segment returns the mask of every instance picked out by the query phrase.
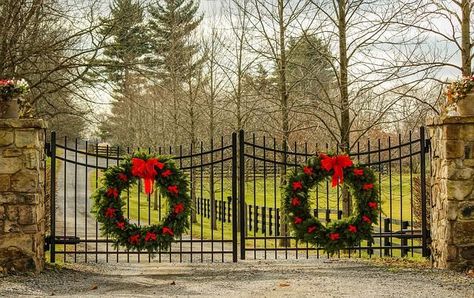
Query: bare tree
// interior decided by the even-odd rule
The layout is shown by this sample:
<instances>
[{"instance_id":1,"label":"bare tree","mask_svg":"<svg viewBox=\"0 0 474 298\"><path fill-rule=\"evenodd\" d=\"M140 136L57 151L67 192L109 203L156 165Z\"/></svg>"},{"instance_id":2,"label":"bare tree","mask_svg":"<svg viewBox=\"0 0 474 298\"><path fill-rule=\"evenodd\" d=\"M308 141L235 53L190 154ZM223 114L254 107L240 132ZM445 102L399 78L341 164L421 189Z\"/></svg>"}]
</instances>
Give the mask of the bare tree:
<instances>
[{"instance_id":1,"label":"bare tree","mask_svg":"<svg viewBox=\"0 0 474 298\"><path fill-rule=\"evenodd\" d=\"M66 4L51 0L11 0L0 2L0 25L3 29L0 38L0 77L18 77L25 78L30 84L32 90L27 102L34 108L31 112L36 115L48 119L68 113L82 117L96 102L89 97L87 93L88 88L92 86L88 75L93 66L90 62L98 53L103 41L95 35L98 25L96 17L100 10L98 4L94 1L77 1Z\"/></svg>"}]
</instances>

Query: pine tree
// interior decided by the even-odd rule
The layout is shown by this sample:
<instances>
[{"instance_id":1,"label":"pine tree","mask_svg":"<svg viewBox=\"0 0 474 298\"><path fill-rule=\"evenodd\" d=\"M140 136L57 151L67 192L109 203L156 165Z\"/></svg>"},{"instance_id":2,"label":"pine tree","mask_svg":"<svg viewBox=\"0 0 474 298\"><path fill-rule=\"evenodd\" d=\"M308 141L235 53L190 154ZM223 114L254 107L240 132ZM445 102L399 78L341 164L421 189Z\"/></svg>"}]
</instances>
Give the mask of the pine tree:
<instances>
[{"instance_id":1,"label":"pine tree","mask_svg":"<svg viewBox=\"0 0 474 298\"><path fill-rule=\"evenodd\" d=\"M156 73L160 79L162 84L168 91L172 101L171 114L173 123L171 129L176 132L179 131L179 116L180 108L188 102L192 104L193 100L184 101L187 97L191 96L189 91L192 80L199 72L203 62L197 55L199 50L199 46L191 41L192 35L202 20L202 16L197 15L199 3L193 0L160 0L150 7L149 11L151 18L149 25L152 43L152 50L155 56L155 67Z\"/></svg>"},{"instance_id":2,"label":"pine tree","mask_svg":"<svg viewBox=\"0 0 474 298\"><path fill-rule=\"evenodd\" d=\"M109 132L115 142L119 144L125 144L124 141L128 141L128 145L136 145L135 141L125 138L135 136L133 123L137 113L135 108L140 86L143 82L143 75L146 71L146 67L148 62L147 55L150 51L149 47L146 29L144 22L144 9L138 1L134 0L115 0L111 6L111 13L109 17L102 20L102 26L99 32L106 40L105 47L103 54L104 57L97 61L103 68L102 74L106 77L108 82L112 84L114 89L112 111L112 116L105 122L107 123L103 129Z\"/></svg>"},{"instance_id":3,"label":"pine tree","mask_svg":"<svg viewBox=\"0 0 474 298\"><path fill-rule=\"evenodd\" d=\"M332 55L327 45L319 38L314 35L307 35L305 31L303 35L296 38L290 38L288 46L288 54L289 52L287 71L288 80L291 87L297 98L309 98L314 101L323 100L325 96L321 89L325 86L333 84L335 80L334 74L331 68Z\"/></svg>"}]
</instances>

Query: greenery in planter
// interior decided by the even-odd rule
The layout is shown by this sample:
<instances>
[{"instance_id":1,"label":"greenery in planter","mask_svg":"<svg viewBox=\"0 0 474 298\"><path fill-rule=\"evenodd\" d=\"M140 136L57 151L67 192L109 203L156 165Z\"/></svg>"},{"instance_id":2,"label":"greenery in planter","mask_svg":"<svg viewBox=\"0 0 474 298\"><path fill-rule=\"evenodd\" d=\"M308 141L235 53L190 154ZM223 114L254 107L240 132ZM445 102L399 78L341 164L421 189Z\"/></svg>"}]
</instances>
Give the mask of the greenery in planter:
<instances>
[{"instance_id":1,"label":"greenery in planter","mask_svg":"<svg viewBox=\"0 0 474 298\"><path fill-rule=\"evenodd\" d=\"M27 82L23 79L19 80L11 79L3 79L1 80L0 81L0 100L7 101L12 99L18 96L25 94L29 92L29 86Z\"/></svg>"},{"instance_id":2,"label":"greenery in planter","mask_svg":"<svg viewBox=\"0 0 474 298\"><path fill-rule=\"evenodd\" d=\"M445 93L447 98L447 104L448 106L456 103L465 98L469 92L470 93L474 88L474 76L468 77L470 76L467 76L463 77L459 80L453 82L449 85L448 86Z\"/></svg>"}]
</instances>

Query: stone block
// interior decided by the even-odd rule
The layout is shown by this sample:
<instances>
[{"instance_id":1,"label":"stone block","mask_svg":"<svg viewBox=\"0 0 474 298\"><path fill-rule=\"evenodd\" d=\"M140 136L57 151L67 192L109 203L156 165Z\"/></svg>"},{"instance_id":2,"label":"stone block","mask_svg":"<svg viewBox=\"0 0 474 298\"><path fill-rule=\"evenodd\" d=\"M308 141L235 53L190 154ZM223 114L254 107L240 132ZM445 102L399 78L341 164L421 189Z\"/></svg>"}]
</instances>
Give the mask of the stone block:
<instances>
[{"instance_id":1,"label":"stone block","mask_svg":"<svg viewBox=\"0 0 474 298\"><path fill-rule=\"evenodd\" d=\"M465 167L469 167L474 168L474 158L470 158L472 159L465 159L463 160L463 164Z\"/></svg>"},{"instance_id":2,"label":"stone block","mask_svg":"<svg viewBox=\"0 0 474 298\"><path fill-rule=\"evenodd\" d=\"M0 193L0 204L6 204L17 203L19 202L16 194L12 193Z\"/></svg>"},{"instance_id":3,"label":"stone block","mask_svg":"<svg viewBox=\"0 0 474 298\"><path fill-rule=\"evenodd\" d=\"M455 221L454 227L452 232L453 232L455 236L454 241L455 244L461 245L470 244L474 243L474 220L464 221Z\"/></svg>"},{"instance_id":4,"label":"stone block","mask_svg":"<svg viewBox=\"0 0 474 298\"><path fill-rule=\"evenodd\" d=\"M40 203L41 195L40 193L22 193L18 195L20 201L26 204L32 204L32 205Z\"/></svg>"},{"instance_id":5,"label":"stone block","mask_svg":"<svg viewBox=\"0 0 474 298\"><path fill-rule=\"evenodd\" d=\"M28 234L34 234L39 232L42 231L38 225L38 224L34 223L36 224L27 225L23 225L21 229L23 233Z\"/></svg>"},{"instance_id":6,"label":"stone block","mask_svg":"<svg viewBox=\"0 0 474 298\"><path fill-rule=\"evenodd\" d=\"M467 260L474 261L474 243L473 245L469 245L463 246L460 247L460 253L461 257Z\"/></svg>"},{"instance_id":7,"label":"stone block","mask_svg":"<svg viewBox=\"0 0 474 298\"><path fill-rule=\"evenodd\" d=\"M24 164L25 168L30 169L39 169L40 167L40 162L39 155L37 150L25 150L24 159Z\"/></svg>"},{"instance_id":8,"label":"stone block","mask_svg":"<svg viewBox=\"0 0 474 298\"><path fill-rule=\"evenodd\" d=\"M19 206L18 207L18 220L19 224L23 225L27 225L32 224L36 222L37 214L37 209L35 205L21 205Z\"/></svg>"},{"instance_id":9,"label":"stone block","mask_svg":"<svg viewBox=\"0 0 474 298\"><path fill-rule=\"evenodd\" d=\"M445 252L446 256L446 260L449 261L453 261L457 259L458 257L458 248L456 246L450 245L448 246L447 247Z\"/></svg>"},{"instance_id":10,"label":"stone block","mask_svg":"<svg viewBox=\"0 0 474 298\"><path fill-rule=\"evenodd\" d=\"M457 169L452 169L452 173L449 178L455 180L469 180L469 181L465 183L470 183L474 178L474 170L473 168L469 168L465 167L467 168Z\"/></svg>"},{"instance_id":11,"label":"stone block","mask_svg":"<svg viewBox=\"0 0 474 298\"><path fill-rule=\"evenodd\" d=\"M10 187L10 175L3 174L1 175L0 176L0 192L2 192L9 191Z\"/></svg>"},{"instance_id":12,"label":"stone block","mask_svg":"<svg viewBox=\"0 0 474 298\"><path fill-rule=\"evenodd\" d=\"M474 184L472 181L460 181L448 180L447 183L447 187L448 201L449 199L460 200L464 200L469 197L473 190Z\"/></svg>"},{"instance_id":13,"label":"stone block","mask_svg":"<svg viewBox=\"0 0 474 298\"><path fill-rule=\"evenodd\" d=\"M38 258L39 254L35 253L37 245L35 242L36 235L27 235L19 233L14 233L0 237L0 269L9 272L25 272L30 271L39 272L42 268L43 264L41 258Z\"/></svg>"},{"instance_id":14,"label":"stone block","mask_svg":"<svg viewBox=\"0 0 474 298\"><path fill-rule=\"evenodd\" d=\"M464 201L466 202L461 202L459 203L458 214L459 218L463 220L474 220L474 201Z\"/></svg>"},{"instance_id":15,"label":"stone block","mask_svg":"<svg viewBox=\"0 0 474 298\"><path fill-rule=\"evenodd\" d=\"M442 127L442 134L444 139L449 140L456 140L460 139L462 128L462 126L460 125L446 125Z\"/></svg>"},{"instance_id":16,"label":"stone block","mask_svg":"<svg viewBox=\"0 0 474 298\"><path fill-rule=\"evenodd\" d=\"M18 148L39 148L40 146L39 141L39 137L37 131L34 129L25 129L23 130L16 130L15 133L15 146Z\"/></svg>"},{"instance_id":17,"label":"stone block","mask_svg":"<svg viewBox=\"0 0 474 298\"><path fill-rule=\"evenodd\" d=\"M439 156L442 158L451 159L463 158L464 156L464 142L460 140L442 140L441 143L442 148Z\"/></svg>"},{"instance_id":18,"label":"stone block","mask_svg":"<svg viewBox=\"0 0 474 298\"><path fill-rule=\"evenodd\" d=\"M4 157L18 157L22 155L22 150L14 148L7 148L9 149L4 149L2 155Z\"/></svg>"},{"instance_id":19,"label":"stone block","mask_svg":"<svg viewBox=\"0 0 474 298\"><path fill-rule=\"evenodd\" d=\"M11 187L13 191L22 192L34 192L38 191L38 179L39 175L38 171L24 169L11 176Z\"/></svg>"},{"instance_id":20,"label":"stone block","mask_svg":"<svg viewBox=\"0 0 474 298\"><path fill-rule=\"evenodd\" d=\"M13 131L7 130L0 130L0 145L1 147L6 146L13 144L14 140L14 135Z\"/></svg>"},{"instance_id":21,"label":"stone block","mask_svg":"<svg viewBox=\"0 0 474 298\"><path fill-rule=\"evenodd\" d=\"M459 139L461 139L467 141L474 141L474 125L463 125L460 130L459 133Z\"/></svg>"},{"instance_id":22,"label":"stone block","mask_svg":"<svg viewBox=\"0 0 474 298\"><path fill-rule=\"evenodd\" d=\"M4 157L0 156L0 174L13 174L17 172L21 169L22 165L22 160L18 157Z\"/></svg>"},{"instance_id":23,"label":"stone block","mask_svg":"<svg viewBox=\"0 0 474 298\"><path fill-rule=\"evenodd\" d=\"M470 159L474 158L474 142L467 142L464 147L464 158L466 159Z\"/></svg>"},{"instance_id":24,"label":"stone block","mask_svg":"<svg viewBox=\"0 0 474 298\"><path fill-rule=\"evenodd\" d=\"M458 215L458 202L456 201L446 201L447 218L448 220L453 221L457 219Z\"/></svg>"},{"instance_id":25,"label":"stone block","mask_svg":"<svg viewBox=\"0 0 474 298\"><path fill-rule=\"evenodd\" d=\"M4 223L4 230L3 228L4 233L19 233L21 230L21 228L19 224L15 221L5 220Z\"/></svg>"},{"instance_id":26,"label":"stone block","mask_svg":"<svg viewBox=\"0 0 474 298\"><path fill-rule=\"evenodd\" d=\"M6 208L6 213L7 219L13 222L14 222L18 221L19 217L19 213L17 205L7 205Z\"/></svg>"}]
</instances>

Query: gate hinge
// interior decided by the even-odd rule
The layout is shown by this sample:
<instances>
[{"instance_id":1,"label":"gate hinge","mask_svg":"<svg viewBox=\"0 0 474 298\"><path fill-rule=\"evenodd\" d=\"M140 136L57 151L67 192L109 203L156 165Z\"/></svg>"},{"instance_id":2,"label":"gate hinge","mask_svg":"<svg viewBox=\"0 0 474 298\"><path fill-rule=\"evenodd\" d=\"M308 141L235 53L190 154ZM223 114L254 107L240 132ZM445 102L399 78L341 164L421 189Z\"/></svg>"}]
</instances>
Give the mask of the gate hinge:
<instances>
[{"instance_id":1,"label":"gate hinge","mask_svg":"<svg viewBox=\"0 0 474 298\"><path fill-rule=\"evenodd\" d=\"M431 149L431 139L426 139L425 142L425 153L429 153Z\"/></svg>"},{"instance_id":2,"label":"gate hinge","mask_svg":"<svg viewBox=\"0 0 474 298\"><path fill-rule=\"evenodd\" d=\"M57 236L55 237L54 238L54 244L63 244L70 245L79 244L80 242L80 238L75 236ZM45 251L48 251L50 248L50 244L52 244L53 243L52 238L51 236L46 236L45 239Z\"/></svg>"},{"instance_id":3,"label":"gate hinge","mask_svg":"<svg viewBox=\"0 0 474 298\"><path fill-rule=\"evenodd\" d=\"M46 142L45 145L45 152L47 157L51 157L51 144L48 142Z\"/></svg>"}]
</instances>

